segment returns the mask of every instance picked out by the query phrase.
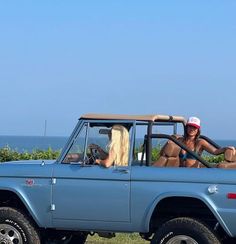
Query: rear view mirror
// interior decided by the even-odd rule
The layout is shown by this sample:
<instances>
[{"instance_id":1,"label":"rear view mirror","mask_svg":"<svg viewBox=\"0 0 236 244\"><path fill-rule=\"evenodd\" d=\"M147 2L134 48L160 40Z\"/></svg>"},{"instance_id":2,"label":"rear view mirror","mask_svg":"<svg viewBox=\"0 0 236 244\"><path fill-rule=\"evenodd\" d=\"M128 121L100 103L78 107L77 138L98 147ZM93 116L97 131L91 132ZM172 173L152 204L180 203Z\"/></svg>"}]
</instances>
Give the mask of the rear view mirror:
<instances>
[{"instance_id":1,"label":"rear view mirror","mask_svg":"<svg viewBox=\"0 0 236 244\"><path fill-rule=\"evenodd\" d=\"M107 135L111 133L111 130L109 129L100 129L99 132L99 134L107 134Z\"/></svg>"}]
</instances>

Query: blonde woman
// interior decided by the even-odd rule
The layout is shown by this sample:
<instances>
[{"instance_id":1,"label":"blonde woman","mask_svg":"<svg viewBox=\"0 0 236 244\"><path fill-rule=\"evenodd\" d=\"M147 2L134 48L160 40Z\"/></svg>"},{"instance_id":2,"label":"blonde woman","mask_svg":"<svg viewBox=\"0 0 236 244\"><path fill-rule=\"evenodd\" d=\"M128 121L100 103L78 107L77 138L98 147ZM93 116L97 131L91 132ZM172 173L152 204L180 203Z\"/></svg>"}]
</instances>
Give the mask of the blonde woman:
<instances>
[{"instance_id":1,"label":"blonde woman","mask_svg":"<svg viewBox=\"0 0 236 244\"><path fill-rule=\"evenodd\" d=\"M101 165L105 167L109 167L113 165L114 164L118 166L127 166L128 164L129 144L129 133L127 129L124 126L120 125L113 125L111 131L111 138L108 148L109 146L109 152L106 158L104 159L96 159L96 163Z\"/></svg>"}]
</instances>

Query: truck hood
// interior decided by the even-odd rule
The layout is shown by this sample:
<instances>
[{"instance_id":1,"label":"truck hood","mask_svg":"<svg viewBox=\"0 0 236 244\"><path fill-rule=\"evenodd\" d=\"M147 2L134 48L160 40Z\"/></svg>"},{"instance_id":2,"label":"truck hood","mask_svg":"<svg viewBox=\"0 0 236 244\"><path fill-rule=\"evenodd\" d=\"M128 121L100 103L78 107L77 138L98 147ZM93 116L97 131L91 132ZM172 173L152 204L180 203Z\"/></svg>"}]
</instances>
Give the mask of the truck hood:
<instances>
[{"instance_id":1,"label":"truck hood","mask_svg":"<svg viewBox=\"0 0 236 244\"><path fill-rule=\"evenodd\" d=\"M29 165L30 164L36 165L34 164L51 164L55 162L55 160L22 160L20 161L15 161L1 162L0 165L1 168L1 164L15 164L20 165L25 164Z\"/></svg>"},{"instance_id":2,"label":"truck hood","mask_svg":"<svg viewBox=\"0 0 236 244\"><path fill-rule=\"evenodd\" d=\"M52 176L53 168L57 161L53 160L23 160L21 161L13 161L0 163L0 177L46 177L50 177Z\"/></svg>"}]
</instances>

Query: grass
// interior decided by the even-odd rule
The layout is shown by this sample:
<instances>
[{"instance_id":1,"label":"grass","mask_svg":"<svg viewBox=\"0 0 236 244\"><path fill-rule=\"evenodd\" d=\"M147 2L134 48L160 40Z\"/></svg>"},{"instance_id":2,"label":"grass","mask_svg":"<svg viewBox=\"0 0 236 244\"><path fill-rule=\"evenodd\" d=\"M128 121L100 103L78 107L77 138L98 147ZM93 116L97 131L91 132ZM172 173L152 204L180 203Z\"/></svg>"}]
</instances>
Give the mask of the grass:
<instances>
[{"instance_id":1,"label":"grass","mask_svg":"<svg viewBox=\"0 0 236 244\"><path fill-rule=\"evenodd\" d=\"M146 244L151 242L147 241L146 241L139 236L139 234L132 234L128 233L126 234L122 233L118 233L117 232L116 237L109 239L101 237L99 237L96 233L94 236L90 236L90 234L87 239L86 244L123 244Z\"/></svg>"}]
</instances>

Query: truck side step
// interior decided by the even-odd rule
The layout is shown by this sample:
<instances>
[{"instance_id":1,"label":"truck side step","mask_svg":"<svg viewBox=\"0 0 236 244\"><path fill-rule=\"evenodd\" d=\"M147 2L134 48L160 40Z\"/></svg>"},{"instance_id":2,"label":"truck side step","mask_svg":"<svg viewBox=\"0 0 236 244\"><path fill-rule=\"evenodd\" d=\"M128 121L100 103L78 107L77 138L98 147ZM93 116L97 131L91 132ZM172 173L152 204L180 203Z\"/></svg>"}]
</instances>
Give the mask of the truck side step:
<instances>
[{"instance_id":1,"label":"truck side step","mask_svg":"<svg viewBox=\"0 0 236 244\"><path fill-rule=\"evenodd\" d=\"M97 232L98 236L105 238L110 238L108 239L115 237L115 233L111 232L98 232L98 234Z\"/></svg>"}]
</instances>

